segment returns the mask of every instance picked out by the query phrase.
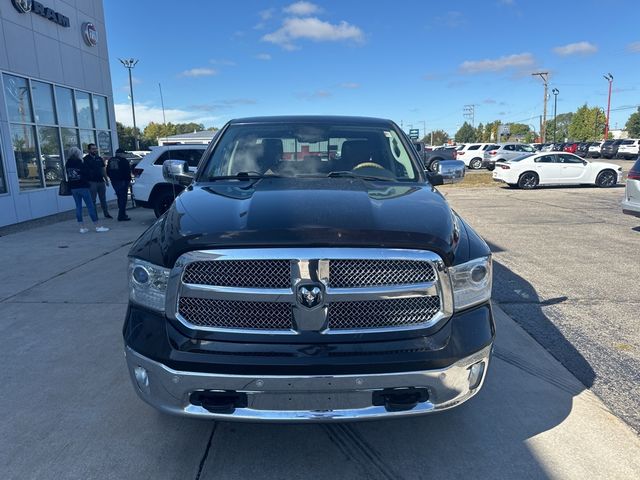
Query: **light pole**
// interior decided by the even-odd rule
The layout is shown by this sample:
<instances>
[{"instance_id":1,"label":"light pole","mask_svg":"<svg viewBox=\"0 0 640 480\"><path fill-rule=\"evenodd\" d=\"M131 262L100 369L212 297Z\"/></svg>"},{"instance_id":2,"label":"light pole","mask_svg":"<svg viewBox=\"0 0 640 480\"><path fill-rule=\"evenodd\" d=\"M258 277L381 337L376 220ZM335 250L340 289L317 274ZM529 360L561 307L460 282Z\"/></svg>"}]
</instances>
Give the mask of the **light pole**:
<instances>
[{"instance_id":1,"label":"light pole","mask_svg":"<svg viewBox=\"0 0 640 480\"><path fill-rule=\"evenodd\" d=\"M610 104L612 88L613 77L611 73L606 74L608 75L603 75L605 79L609 82L608 100L607 113L606 122L604 136L604 140L607 140L609 130L610 112Z\"/></svg>"},{"instance_id":2,"label":"light pole","mask_svg":"<svg viewBox=\"0 0 640 480\"><path fill-rule=\"evenodd\" d=\"M557 88L553 88L552 92L554 95L554 127L553 140L555 144L556 142L557 120L557 97L559 93L559 91Z\"/></svg>"},{"instance_id":3,"label":"light pole","mask_svg":"<svg viewBox=\"0 0 640 480\"><path fill-rule=\"evenodd\" d=\"M119 59L123 66L128 69L131 102L133 122L134 133L134 137L136 150L140 150L139 145L139 139L138 139L136 122L134 100L132 78L132 70L138 62L138 60L132 58L130 59Z\"/></svg>"}]
</instances>

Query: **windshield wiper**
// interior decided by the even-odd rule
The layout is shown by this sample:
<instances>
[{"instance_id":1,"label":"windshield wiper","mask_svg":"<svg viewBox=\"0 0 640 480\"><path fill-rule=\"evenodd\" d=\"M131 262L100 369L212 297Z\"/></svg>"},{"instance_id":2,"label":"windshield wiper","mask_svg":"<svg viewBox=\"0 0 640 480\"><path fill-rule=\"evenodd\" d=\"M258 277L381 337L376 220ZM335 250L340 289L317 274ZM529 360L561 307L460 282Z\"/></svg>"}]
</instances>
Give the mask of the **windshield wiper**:
<instances>
[{"instance_id":1,"label":"windshield wiper","mask_svg":"<svg viewBox=\"0 0 640 480\"><path fill-rule=\"evenodd\" d=\"M285 178L281 175L273 174L263 174L256 172L239 172L235 175L215 176L207 178L208 181L227 180L252 180L252 183L240 188L245 189L250 189L258 182L263 179L268 178Z\"/></svg>"},{"instance_id":2,"label":"windshield wiper","mask_svg":"<svg viewBox=\"0 0 640 480\"><path fill-rule=\"evenodd\" d=\"M372 181L394 181L394 178L378 176L366 175L360 175L351 171L333 171L326 175L331 178L357 178Z\"/></svg>"}]
</instances>

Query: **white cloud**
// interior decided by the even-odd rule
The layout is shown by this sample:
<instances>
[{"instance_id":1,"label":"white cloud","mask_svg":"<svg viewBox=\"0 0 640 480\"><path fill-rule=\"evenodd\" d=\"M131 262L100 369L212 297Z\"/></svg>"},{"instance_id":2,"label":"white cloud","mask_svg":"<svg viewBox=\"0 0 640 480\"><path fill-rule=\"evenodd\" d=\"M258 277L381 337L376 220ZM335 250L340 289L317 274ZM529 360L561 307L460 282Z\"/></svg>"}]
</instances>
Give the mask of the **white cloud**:
<instances>
[{"instance_id":1,"label":"white cloud","mask_svg":"<svg viewBox=\"0 0 640 480\"><path fill-rule=\"evenodd\" d=\"M466 24L466 19L463 13L459 11L448 11L442 16L436 18L436 23L442 25L446 26L450 28L456 28Z\"/></svg>"},{"instance_id":2,"label":"white cloud","mask_svg":"<svg viewBox=\"0 0 640 480\"><path fill-rule=\"evenodd\" d=\"M217 70L210 68L193 68L188 70L184 71L179 75L182 77L195 77L212 76L217 74Z\"/></svg>"},{"instance_id":3,"label":"white cloud","mask_svg":"<svg viewBox=\"0 0 640 480\"><path fill-rule=\"evenodd\" d=\"M260 18L264 21L268 20L272 17L274 13L274 9L272 8L264 10L263 10L259 12L259 14Z\"/></svg>"},{"instance_id":4,"label":"white cloud","mask_svg":"<svg viewBox=\"0 0 640 480\"><path fill-rule=\"evenodd\" d=\"M283 48L289 50L294 50L298 48L293 41L300 39L304 39L317 42L340 41L352 41L359 43L364 42L364 34L361 29L344 21L337 24L333 24L321 20L315 17L310 17L306 18L289 18L285 19L281 28L273 32L262 37L262 40L279 45Z\"/></svg>"},{"instance_id":5,"label":"white cloud","mask_svg":"<svg viewBox=\"0 0 640 480\"><path fill-rule=\"evenodd\" d=\"M292 15L301 16L307 16L319 13L323 10L320 7L310 2L304 1L298 1L288 6L283 9L284 12Z\"/></svg>"},{"instance_id":6,"label":"white cloud","mask_svg":"<svg viewBox=\"0 0 640 480\"><path fill-rule=\"evenodd\" d=\"M210 63L215 65L230 66L237 66L237 63L231 60L226 59L216 60L218 59L213 59L209 61L211 62Z\"/></svg>"},{"instance_id":7,"label":"white cloud","mask_svg":"<svg viewBox=\"0 0 640 480\"><path fill-rule=\"evenodd\" d=\"M178 109L165 109L166 121L174 123L187 123L191 122L202 123L208 126L217 121L220 117L209 115L207 111L190 111ZM136 103L135 108L137 126L142 129L150 122L162 123L163 119L163 115L162 108L151 105ZM133 125L130 103L114 104L116 120L127 126Z\"/></svg>"},{"instance_id":8,"label":"white cloud","mask_svg":"<svg viewBox=\"0 0 640 480\"><path fill-rule=\"evenodd\" d=\"M627 45L627 50L633 53L640 53L640 41L636 41L638 42L633 42Z\"/></svg>"},{"instance_id":9,"label":"white cloud","mask_svg":"<svg viewBox=\"0 0 640 480\"><path fill-rule=\"evenodd\" d=\"M266 53L261 53L255 56L255 58L259 60L268 61L272 59L272 57L270 54Z\"/></svg>"},{"instance_id":10,"label":"white cloud","mask_svg":"<svg viewBox=\"0 0 640 480\"><path fill-rule=\"evenodd\" d=\"M332 92L325 90L318 90L312 93L305 92L297 94L297 97L301 99L311 100L322 99L327 98L332 96Z\"/></svg>"},{"instance_id":11,"label":"white cloud","mask_svg":"<svg viewBox=\"0 0 640 480\"><path fill-rule=\"evenodd\" d=\"M556 54L563 56L576 55L576 54L585 55L596 53L598 51L598 47L586 41L581 42L573 43L562 46L555 47L553 50Z\"/></svg>"},{"instance_id":12,"label":"white cloud","mask_svg":"<svg viewBox=\"0 0 640 480\"><path fill-rule=\"evenodd\" d=\"M345 82L341 84L340 83L340 87L346 89L355 89L360 88L361 85L359 83L353 82Z\"/></svg>"},{"instance_id":13,"label":"white cloud","mask_svg":"<svg viewBox=\"0 0 640 480\"><path fill-rule=\"evenodd\" d=\"M532 66L535 62L533 55L529 53L524 53L520 54L515 54L494 59L487 59L476 61L464 61L459 68L462 73L470 73L493 72L513 68L522 68Z\"/></svg>"}]
</instances>

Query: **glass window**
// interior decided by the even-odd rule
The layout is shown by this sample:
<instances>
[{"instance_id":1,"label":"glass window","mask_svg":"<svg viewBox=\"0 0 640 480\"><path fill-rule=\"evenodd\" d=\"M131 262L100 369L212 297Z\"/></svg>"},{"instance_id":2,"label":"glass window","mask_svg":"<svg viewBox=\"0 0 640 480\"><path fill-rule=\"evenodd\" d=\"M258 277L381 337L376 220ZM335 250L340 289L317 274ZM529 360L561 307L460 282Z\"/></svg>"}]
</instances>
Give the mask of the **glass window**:
<instances>
[{"instance_id":1,"label":"glass window","mask_svg":"<svg viewBox=\"0 0 640 480\"><path fill-rule=\"evenodd\" d=\"M77 91L75 93L76 105L76 109L78 122L78 126L82 128L93 128L94 126L91 103L90 94L85 92Z\"/></svg>"},{"instance_id":2,"label":"glass window","mask_svg":"<svg viewBox=\"0 0 640 480\"><path fill-rule=\"evenodd\" d=\"M473 145L469 146L468 150L478 150L480 147L480 145Z\"/></svg>"},{"instance_id":3,"label":"glass window","mask_svg":"<svg viewBox=\"0 0 640 480\"><path fill-rule=\"evenodd\" d=\"M0 142L0 194L2 194L7 193L6 184L4 173L4 167L2 155L2 145Z\"/></svg>"},{"instance_id":4,"label":"glass window","mask_svg":"<svg viewBox=\"0 0 640 480\"><path fill-rule=\"evenodd\" d=\"M110 132L104 131L99 131L97 134L97 144L99 152L99 155L107 159L113 156L111 138Z\"/></svg>"},{"instance_id":5,"label":"glass window","mask_svg":"<svg viewBox=\"0 0 640 480\"><path fill-rule=\"evenodd\" d=\"M37 81L32 81L31 83L35 117L35 122L41 124L46 124L53 125L57 124L52 89L52 85Z\"/></svg>"},{"instance_id":6,"label":"glass window","mask_svg":"<svg viewBox=\"0 0 640 480\"><path fill-rule=\"evenodd\" d=\"M80 130L80 141L81 147L80 147L83 152L88 152L88 144L92 143L96 145L95 132L92 130Z\"/></svg>"},{"instance_id":7,"label":"glass window","mask_svg":"<svg viewBox=\"0 0 640 480\"><path fill-rule=\"evenodd\" d=\"M169 159L181 160L186 161L190 167L197 167L200 160L205 149L179 149L175 150L169 150Z\"/></svg>"},{"instance_id":8,"label":"glass window","mask_svg":"<svg viewBox=\"0 0 640 480\"><path fill-rule=\"evenodd\" d=\"M71 126L76 126L75 104L72 90L67 88L55 86L58 116L60 125Z\"/></svg>"},{"instance_id":9,"label":"glass window","mask_svg":"<svg viewBox=\"0 0 640 480\"><path fill-rule=\"evenodd\" d=\"M391 181L414 180L417 174L412 158L402 142L402 133L376 126L356 125L299 124L283 123L271 125L231 125L221 138L204 171L205 178L251 172L280 175L289 177L302 176L329 176L352 175L373 176ZM332 148L334 144L339 148L339 154Z\"/></svg>"},{"instance_id":10,"label":"glass window","mask_svg":"<svg viewBox=\"0 0 640 480\"><path fill-rule=\"evenodd\" d=\"M511 151L515 151L515 145L505 145L504 148L504 150Z\"/></svg>"},{"instance_id":11,"label":"glass window","mask_svg":"<svg viewBox=\"0 0 640 480\"><path fill-rule=\"evenodd\" d=\"M27 79L6 74L4 74L4 89L9 121L22 123L29 122L33 122L33 118L31 106L31 101Z\"/></svg>"},{"instance_id":12,"label":"glass window","mask_svg":"<svg viewBox=\"0 0 640 480\"><path fill-rule=\"evenodd\" d=\"M570 164L582 164L583 160L580 158L576 156L568 154L559 154L561 155L557 155L559 162L559 163Z\"/></svg>"},{"instance_id":13,"label":"glass window","mask_svg":"<svg viewBox=\"0 0 640 480\"><path fill-rule=\"evenodd\" d=\"M546 155L539 157L536 159L535 160L536 163L553 163L555 162L554 155Z\"/></svg>"},{"instance_id":14,"label":"glass window","mask_svg":"<svg viewBox=\"0 0 640 480\"><path fill-rule=\"evenodd\" d=\"M73 128L61 128L61 132L63 152L65 153L65 158L67 153L71 147L80 147L80 144L78 134L78 130Z\"/></svg>"},{"instance_id":15,"label":"glass window","mask_svg":"<svg viewBox=\"0 0 640 480\"><path fill-rule=\"evenodd\" d=\"M41 163L38 161L37 154L35 127L28 125L19 125L11 124L10 131L16 163L18 179L21 190L28 190L42 187L41 172Z\"/></svg>"},{"instance_id":16,"label":"glass window","mask_svg":"<svg viewBox=\"0 0 640 480\"><path fill-rule=\"evenodd\" d=\"M106 97L101 96L97 95L93 95L93 105L96 128L101 129L108 129L109 127L108 111L107 106L107 101Z\"/></svg>"},{"instance_id":17,"label":"glass window","mask_svg":"<svg viewBox=\"0 0 640 480\"><path fill-rule=\"evenodd\" d=\"M57 127L43 127L41 126L37 128L42 162L42 166L44 170L45 184L48 187L58 185L64 177L62 155Z\"/></svg>"}]
</instances>

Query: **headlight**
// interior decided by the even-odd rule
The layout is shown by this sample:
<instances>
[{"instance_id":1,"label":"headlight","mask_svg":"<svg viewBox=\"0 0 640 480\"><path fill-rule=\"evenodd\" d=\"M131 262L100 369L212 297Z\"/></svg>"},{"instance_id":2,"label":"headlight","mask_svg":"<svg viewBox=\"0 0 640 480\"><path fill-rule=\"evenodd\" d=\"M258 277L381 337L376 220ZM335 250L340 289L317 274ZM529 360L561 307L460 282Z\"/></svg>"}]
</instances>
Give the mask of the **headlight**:
<instances>
[{"instance_id":1,"label":"headlight","mask_svg":"<svg viewBox=\"0 0 640 480\"><path fill-rule=\"evenodd\" d=\"M491 256L479 258L463 264L455 266L450 268L450 275L454 297L454 309L457 311L482 303L490 299L492 287L492 267Z\"/></svg>"},{"instance_id":2,"label":"headlight","mask_svg":"<svg viewBox=\"0 0 640 480\"><path fill-rule=\"evenodd\" d=\"M138 304L160 312L164 312L165 308L166 289L170 270L139 259L134 258L129 261L129 284L130 300Z\"/></svg>"}]
</instances>

